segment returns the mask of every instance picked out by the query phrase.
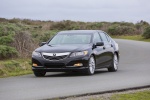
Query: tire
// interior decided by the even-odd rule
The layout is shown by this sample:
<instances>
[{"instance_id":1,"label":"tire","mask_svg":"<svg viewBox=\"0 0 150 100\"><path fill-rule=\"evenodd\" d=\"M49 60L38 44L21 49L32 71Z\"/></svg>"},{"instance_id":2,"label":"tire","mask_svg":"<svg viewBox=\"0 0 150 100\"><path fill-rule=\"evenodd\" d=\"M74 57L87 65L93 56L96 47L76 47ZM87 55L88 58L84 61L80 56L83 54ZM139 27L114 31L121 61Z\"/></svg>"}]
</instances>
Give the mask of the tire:
<instances>
[{"instance_id":1,"label":"tire","mask_svg":"<svg viewBox=\"0 0 150 100\"><path fill-rule=\"evenodd\" d=\"M40 72L34 71L34 75L37 77L41 77L45 76L46 72Z\"/></svg>"},{"instance_id":2,"label":"tire","mask_svg":"<svg viewBox=\"0 0 150 100\"><path fill-rule=\"evenodd\" d=\"M86 74L89 75L93 75L95 71L95 60L93 56L91 56L88 63L88 69L86 70Z\"/></svg>"},{"instance_id":3,"label":"tire","mask_svg":"<svg viewBox=\"0 0 150 100\"><path fill-rule=\"evenodd\" d=\"M115 53L113 57L113 60L111 65L108 69L109 72L116 72L118 69L118 60L119 62L117 54Z\"/></svg>"}]
</instances>

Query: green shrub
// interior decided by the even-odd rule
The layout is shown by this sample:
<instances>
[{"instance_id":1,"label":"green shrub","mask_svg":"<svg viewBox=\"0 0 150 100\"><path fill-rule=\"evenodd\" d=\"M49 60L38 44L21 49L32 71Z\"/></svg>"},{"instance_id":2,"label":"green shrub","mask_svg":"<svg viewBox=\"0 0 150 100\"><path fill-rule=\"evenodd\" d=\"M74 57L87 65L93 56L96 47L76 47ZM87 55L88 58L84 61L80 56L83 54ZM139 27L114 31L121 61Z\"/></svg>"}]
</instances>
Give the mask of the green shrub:
<instances>
[{"instance_id":1,"label":"green shrub","mask_svg":"<svg viewBox=\"0 0 150 100\"><path fill-rule=\"evenodd\" d=\"M8 46L4 45L0 45L0 59L3 59L15 57L19 54L18 53L15 48Z\"/></svg>"},{"instance_id":2,"label":"green shrub","mask_svg":"<svg viewBox=\"0 0 150 100\"><path fill-rule=\"evenodd\" d=\"M89 29L97 30L103 27L103 23L97 22L93 23L87 23L86 25L86 29L88 29L91 30Z\"/></svg>"},{"instance_id":3,"label":"green shrub","mask_svg":"<svg viewBox=\"0 0 150 100\"><path fill-rule=\"evenodd\" d=\"M5 29L4 25L0 24L0 36L5 36L6 34L6 27Z\"/></svg>"},{"instance_id":4,"label":"green shrub","mask_svg":"<svg viewBox=\"0 0 150 100\"><path fill-rule=\"evenodd\" d=\"M10 32L15 32L20 30L20 26L19 28L15 23L10 23L6 25L5 26L7 30L7 32L12 31Z\"/></svg>"},{"instance_id":5,"label":"green shrub","mask_svg":"<svg viewBox=\"0 0 150 100\"><path fill-rule=\"evenodd\" d=\"M8 22L8 20L4 18L0 18L0 22Z\"/></svg>"},{"instance_id":6,"label":"green shrub","mask_svg":"<svg viewBox=\"0 0 150 100\"><path fill-rule=\"evenodd\" d=\"M51 37L51 33L49 32L47 32L43 34L40 39L41 43L43 41L48 41Z\"/></svg>"},{"instance_id":7,"label":"green shrub","mask_svg":"<svg viewBox=\"0 0 150 100\"><path fill-rule=\"evenodd\" d=\"M47 41L57 33L57 31L49 31L45 33L40 37L40 42L42 42Z\"/></svg>"},{"instance_id":8,"label":"green shrub","mask_svg":"<svg viewBox=\"0 0 150 100\"><path fill-rule=\"evenodd\" d=\"M15 33L16 32L20 30L20 26L19 28L16 24L12 23L0 23L0 36L14 35Z\"/></svg>"},{"instance_id":9,"label":"green shrub","mask_svg":"<svg viewBox=\"0 0 150 100\"><path fill-rule=\"evenodd\" d=\"M150 26L148 27L144 30L144 32L142 36L146 39L149 39L150 37Z\"/></svg>"},{"instance_id":10,"label":"green shrub","mask_svg":"<svg viewBox=\"0 0 150 100\"><path fill-rule=\"evenodd\" d=\"M38 38L39 34L37 33L32 33L32 38Z\"/></svg>"},{"instance_id":11,"label":"green shrub","mask_svg":"<svg viewBox=\"0 0 150 100\"><path fill-rule=\"evenodd\" d=\"M110 33L112 35L118 35L119 34L118 31L118 27L120 26L116 25L111 25L113 26L108 27L108 33Z\"/></svg>"},{"instance_id":12,"label":"green shrub","mask_svg":"<svg viewBox=\"0 0 150 100\"><path fill-rule=\"evenodd\" d=\"M0 39L0 45L5 45L9 44L13 42L13 38L10 34L9 36L1 36Z\"/></svg>"},{"instance_id":13,"label":"green shrub","mask_svg":"<svg viewBox=\"0 0 150 100\"><path fill-rule=\"evenodd\" d=\"M10 19L9 22L10 23L16 23L20 22L20 19L16 18L12 18L14 19Z\"/></svg>"},{"instance_id":14,"label":"green shrub","mask_svg":"<svg viewBox=\"0 0 150 100\"><path fill-rule=\"evenodd\" d=\"M110 33L112 35L133 35L137 34L136 31L136 29L134 27L128 26L112 25L109 27L108 28L108 33Z\"/></svg>"}]
</instances>

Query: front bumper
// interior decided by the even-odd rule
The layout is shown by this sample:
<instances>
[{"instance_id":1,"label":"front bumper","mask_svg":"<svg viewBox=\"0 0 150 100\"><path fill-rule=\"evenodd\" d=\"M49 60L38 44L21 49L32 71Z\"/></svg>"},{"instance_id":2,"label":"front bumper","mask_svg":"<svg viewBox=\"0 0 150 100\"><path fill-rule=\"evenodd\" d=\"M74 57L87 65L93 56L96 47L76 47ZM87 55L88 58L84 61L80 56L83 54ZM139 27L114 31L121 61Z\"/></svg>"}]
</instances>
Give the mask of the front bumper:
<instances>
[{"instance_id":1,"label":"front bumper","mask_svg":"<svg viewBox=\"0 0 150 100\"><path fill-rule=\"evenodd\" d=\"M83 71L87 69L88 67L88 63L89 57L87 56L83 57L69 57L65 59L57 61L53 61L47 60L42 57L32 57L32 64L35 63L33 64L37 64L37 66L32 66L32 70L35 71L39 71L54 72L60 72L75 71ZM77 63L81 63L84 65L82 66L75 66L73 65Z\"/></svg>"}]
</instances>

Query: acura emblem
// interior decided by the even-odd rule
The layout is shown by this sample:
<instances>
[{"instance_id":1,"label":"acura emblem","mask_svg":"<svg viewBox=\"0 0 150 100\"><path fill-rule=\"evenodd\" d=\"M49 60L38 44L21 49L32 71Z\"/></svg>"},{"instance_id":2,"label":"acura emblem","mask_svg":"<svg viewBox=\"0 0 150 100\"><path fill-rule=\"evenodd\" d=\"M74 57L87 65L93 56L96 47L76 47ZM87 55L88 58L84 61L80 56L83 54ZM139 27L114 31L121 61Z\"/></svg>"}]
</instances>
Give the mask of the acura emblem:
<instances>
[{"instance_id":1,"label":"acura emblem","mask_svg":"<svg viewBox=\"0 0 150 100\"><path fill-rule=\"evenodd\" d=\"M54 54L53 52L53 56L56 56L55 52Z\"/></svg>"}]
</instances>

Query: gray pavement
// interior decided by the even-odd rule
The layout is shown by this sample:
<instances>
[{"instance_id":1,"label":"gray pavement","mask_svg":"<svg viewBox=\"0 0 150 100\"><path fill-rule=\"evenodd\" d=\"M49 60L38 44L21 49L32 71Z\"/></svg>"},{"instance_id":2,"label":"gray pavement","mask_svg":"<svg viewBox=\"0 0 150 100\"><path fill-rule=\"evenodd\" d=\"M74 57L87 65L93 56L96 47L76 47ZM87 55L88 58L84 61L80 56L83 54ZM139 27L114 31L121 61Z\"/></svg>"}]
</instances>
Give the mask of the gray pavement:
<instances>
[{"instance_id":1,"label":"gray pavement","mask_svg":"<svg viewBox=\"0 0 150 100\"><path fill-rule=\"evenodd\" d=\"M55 72L51 73L47 73L45 77L36 78L33 74L29 75L19 76L17 77L3 78L0 79L0 100L31 100L44 99L57 97L75 95L89 93L106 91L113 90L129 88L141 86L150 85L150 43L144 42L135 41L127 40L116 39L116 40L119 44L121 57L120 59L119 70L116 72L108 72L107 69L103 69L96 72L95 75L91 76L84 76L80 74L74 73L57 73Z\"/></svg>"}]
</instances>

